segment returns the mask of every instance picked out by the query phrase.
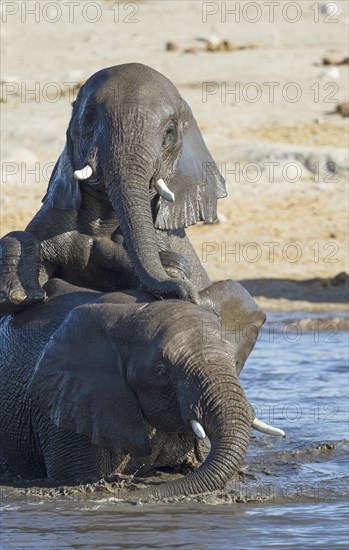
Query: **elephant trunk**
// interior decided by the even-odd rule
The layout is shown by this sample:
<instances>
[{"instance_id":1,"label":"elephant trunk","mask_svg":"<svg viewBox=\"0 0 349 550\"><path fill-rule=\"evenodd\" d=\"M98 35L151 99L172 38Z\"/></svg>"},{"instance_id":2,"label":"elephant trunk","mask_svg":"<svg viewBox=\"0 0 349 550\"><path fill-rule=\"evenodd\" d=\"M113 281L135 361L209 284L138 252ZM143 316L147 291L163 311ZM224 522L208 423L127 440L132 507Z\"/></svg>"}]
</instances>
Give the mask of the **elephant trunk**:
<instances>
[{"instance_id":1,"label":"elephant trunk","mask_svg":"<svg viewBox=\"0 0 349 550\"><path fill-rule=\"evenodd\" d=\"M153 175L149 169L137 166L132 154L128 154L127 165L122 167L113 165L109 171L110 181L107 182L107 193L119 219L121 229L130 255L139 279L148 286L167 277L160 261L150 205L149 181ZM119 181L116 186L115 181Z\"/></svg>"},{"instance_id":2,"label":"elephant trunk","mask_svg":"<svg viewBox=\"0 0 349 550\"><path fill-rule=\"evenodd\" d=\"M183 415L186 419L198 419L203 426L211 442L211 450L205 461L198 469L183 477L152 488L129 494L127 498L135 498L139 500L147 500L160 499L184 495L192 495L214 491L223 488L228 481L232 479L243 461L246 454L249 442L251 425L255 415L253 410L246 398L243 390L237 378L232 374L218 375L218 368L216 377L210 373L210 382L207 376L207 383L199 383L201 397L195 406L191 405Z\"/></svg>"},{"instance_id":3,"label":"elephant trunk","mask_svg":"<svg viewBox=\"0 0 349 550\"><path fill-rule=\"evenodd\" d=\"M121 229L130 258L140 281L149 291L156 295L164 295L197 301L197 293L188 281L176 281L168 276L160 260L159 249L154 227L150 201L150 183L154 175L154 160L142 152L142 156L135 152L135 146L123 156L113 156L107 168L105 177L108 196L119 220ZM124 162L119 159L124 157L128 159Z\"/></svg>"}]
</instances>

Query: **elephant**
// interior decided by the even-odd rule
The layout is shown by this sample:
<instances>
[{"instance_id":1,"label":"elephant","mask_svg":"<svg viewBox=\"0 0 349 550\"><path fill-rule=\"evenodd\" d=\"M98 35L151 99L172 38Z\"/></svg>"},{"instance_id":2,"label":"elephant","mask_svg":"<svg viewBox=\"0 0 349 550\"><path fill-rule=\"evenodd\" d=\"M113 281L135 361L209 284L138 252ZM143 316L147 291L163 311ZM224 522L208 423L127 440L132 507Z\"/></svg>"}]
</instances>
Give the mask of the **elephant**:
<instances>
[{"instance_id":1,"label":"elephant","mask_svg":"<svg viewBox=\"0 0 349 550\"><path fill-rule=\"evenodd\" d=\"M160 73L142 64L129 63L100 70L89 78L81 88L73 105L72 116L67 130L65 147L54 168L41 208L24 231L14 231L3 237L0 247L0 314L14 313L45 299L44 284L51 278L60 278L78 286L104 291L114 291L142 287L156 296L177 298L198 303L198 293L211 283L185 233L185 228L198 222L212 223L217 217L217 199L226 196L225 182L206 146L190 107L181 97L173 83ZM192 274L189 280L176 265L166 265L167 251L184 257Z\"/></svg>"},{"instance_id":2,"label":"elephant","mask_svg":"<svg viewBox=\"0 0 349 550\"><path fill-rule=\"evenodd\" d=\"M0 321L0 335L3 351L1 358L1 458L13 472L25 480L46 479L51 482L72 484L96 481L117 471L122 473L149 472L155 468L181 465L187 452L196 457L199 467L179 478L138 491L139 498L148 500L209 492L223 487L235 474L246 454L251 426L274 435L283 435L282 431L257 420L238 378L266 317L244 288L230 280L215 283L200 293L201 305L176 299L160 300L140 289L106 293L74 286L59 279L51 279L46 284L47 300L12 316L4 316ZM208 438L212 447L207 456L197 451L198 438Z\"/></svg>"}]
</instances>

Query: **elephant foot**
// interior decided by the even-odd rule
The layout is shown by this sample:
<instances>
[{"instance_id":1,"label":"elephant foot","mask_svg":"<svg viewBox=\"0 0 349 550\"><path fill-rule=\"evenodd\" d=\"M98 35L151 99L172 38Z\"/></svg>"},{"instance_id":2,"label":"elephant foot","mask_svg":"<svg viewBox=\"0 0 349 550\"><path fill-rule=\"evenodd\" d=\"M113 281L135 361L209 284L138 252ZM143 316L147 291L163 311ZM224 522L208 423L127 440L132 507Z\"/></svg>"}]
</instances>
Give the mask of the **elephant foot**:
<instances>
[{"instance_id":1,"label":"elephant foot","mask_svg":"<svg viewBox=\"0 0 349 550\"><path fill-rule=\"evenodd\" d=\"M168 250L159 252L160 259L163 266L168 275L172 278L176 278L186 280L190 280L191 274L191 269L189 264L185 258L181 255L175 252Z\"/></svg>"},{"instance_id":2,"label":"elephant foot","mask_svg":"<svg viewBox=\"0 0 349 550\"><path fill-rule=\"evenodd\" d=\"M174 298L198 304L200 303L200 298L196 286L190 281L191 273L191 269L189 264L183 256L175 252L168 250L164 251L160 251L159 254L161 262L170 280L166 281L166 290L161 289L161 293L156 290L148 290L155 296L159 298Z\"/></svg>"},{"instance_id":3,"label":"elephant foot","mask_svg":"<svg viewBox=\"0 0 349 550\"><path fill-rule=\"evenodd\" d=\"M40 265L40 242L27 232L13 232L0 239L0 315L14 314L34 304L45 300L46 294L39 284L38 277Z\"/></svg>"}]
</instances>

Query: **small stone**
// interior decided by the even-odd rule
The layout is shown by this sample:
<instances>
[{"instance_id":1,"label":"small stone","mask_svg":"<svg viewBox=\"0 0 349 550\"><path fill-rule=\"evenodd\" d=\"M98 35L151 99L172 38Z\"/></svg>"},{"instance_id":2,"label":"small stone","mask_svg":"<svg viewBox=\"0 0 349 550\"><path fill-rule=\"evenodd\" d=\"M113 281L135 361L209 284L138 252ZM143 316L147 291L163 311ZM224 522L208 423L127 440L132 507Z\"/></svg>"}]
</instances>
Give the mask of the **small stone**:
<instances>
[{"instance_id":1,"label":"small stone","mask_svg":"<svg viewBox=\"0 0 349 550\"><path fill-rule=\"evenodd\" d=\"M213 52L217 52L226 51L226 52L257 48L257 44L249 44L240 46L230 41L225 39L220 41L207 41L206 46L206 51Z\"/></svg>"},{"instance_id":2,"label":"small stone","mask_svg":"<svg viewBox=\"0 0 349 550\"><path fill-rule=\"evenodd\" d=\"M238 47L233 43L228 40L223 40L221 44L222 48L226 51L233 51L238 49Z\"/></svg>"},{"instance_id":3,"label":"small stone","mask_svg":"<svg viewBox=\"0 0 349 550\"><path fill-rule=\"evenodd\" d=\"M334 286L338 286L348 284L349 279L349 275L345 272L343 271L338 274L331 280L331 284Z\"/></svg>"},{"instance_id":4,"label":"small stone","mask_svg":"<svg viewBox=\"0 0 349 550\"><path fill-rule=\"evenodd\" d=\"M184 50L184 53L189 54L187 53L192 54L197 53L199 50L199 48L195 47L194 45L193 47L189 47Z\"/></svg>"},{"instance_id":5,"label":"small stone","mask_svg":"<svg viewBox=\"0 0 349 550\"><path fill-rule=\"evenodd\" d=\"M206 51L210 52L214 52L221 51L221 43L208 42L206 45Z\"/></svg>"},{"instance_id":6,"label":"small stone","mask_svg":"<svg viewBox=\"0 0 349 550\"><path fill-rule=\"evenodd\" d=\"M253 49L254 49L258 48L257 44L253 43L249 44L242 46L239 47L240 50Z\"/></svg>"},{"instance_id":7,"label":"small stone","mask_svg":"<svg viewBox=\"0 0 349 550\"><path fill-rule=\"evenodd\" d=\"M336 110L335 112L343 117L349 117L349 102L344 102L337 105Z\"/></svg>"},{"instance_id":8,"label":"small stone","mask_svg":"<svg viewBox=\"0 0 349 550\"><path fill-rule=\"evenodd\" d=\"M170 41L166 43L165 47L166 51L175 51L179 49L179 47L177 43L173 41Z\"/></svg>"},{"instance_id":9,"label":"small stone","mask_svg":"<svg viewBox=\"0 0 349 550\"><path fill-rule=\"evenodd\" d=\"M338 60L340 59L329 56L325 56L322 60L323 65L334 65L338 66L341 65L345 65L349 64L349 57L346 57L341 60Z\"/></svg>"},{"instance_id":10,"label":"small stone","mask_svg":"<svg viewBox=\"0 0 349 550\"><path fill-rule=\"evenodd\" d=\"M324 65L336 65L340 64L340 63L337 58L327 56L322 59L323 66Z\"/></svg>"}]
</instances>

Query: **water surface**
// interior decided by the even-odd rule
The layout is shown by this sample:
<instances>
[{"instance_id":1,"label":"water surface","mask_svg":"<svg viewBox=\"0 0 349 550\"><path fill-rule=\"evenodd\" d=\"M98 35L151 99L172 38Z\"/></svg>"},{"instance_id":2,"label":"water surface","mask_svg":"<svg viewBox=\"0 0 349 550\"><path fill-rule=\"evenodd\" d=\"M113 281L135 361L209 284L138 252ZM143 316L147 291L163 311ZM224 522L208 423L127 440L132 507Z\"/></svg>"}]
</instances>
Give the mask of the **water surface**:
<instances>
[{"instance_id":1,"label":"water surface","mask_svg":"<svg viewBox=\"0 0 349 550\"><path fill-rule=\"evenodd\" d=\"M203 498L183 498L179 502L142 505L120 504L113 495L60 495L49 498L41 495L15 494L5 487L2 493L2 549L85 548L121 549L138 548L204 549L321 548L348 548L348 513L347 504L348 456L348 333L336 331L330 323L326 331L297 329L297 319L302 315L293 313L284 324L285 314L268 316L270 324L265 327L241 377L244 388L259 417L284 429L287 437L279 438L253 433L248 454L239 482L229 483L225 490Z\"/></svg>"}]
</instances>

